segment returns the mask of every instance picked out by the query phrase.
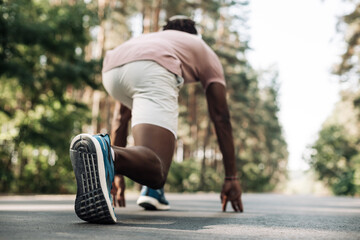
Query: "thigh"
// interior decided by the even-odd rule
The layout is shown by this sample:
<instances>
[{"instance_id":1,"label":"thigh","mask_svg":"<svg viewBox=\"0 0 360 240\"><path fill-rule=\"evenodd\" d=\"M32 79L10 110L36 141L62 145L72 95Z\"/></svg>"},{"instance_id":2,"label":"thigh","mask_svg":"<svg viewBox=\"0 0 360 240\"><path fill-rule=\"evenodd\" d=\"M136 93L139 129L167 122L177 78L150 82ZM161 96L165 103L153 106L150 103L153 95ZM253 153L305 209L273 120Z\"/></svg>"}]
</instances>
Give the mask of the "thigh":
<instances>
[{"instance_id":1,"label":"thigh","mask_svg":"<svg viewBox=\"0 0 360 240\"><path fill-rule=\"evenodd\" d=\"M132 128L132 132L135 142L135 146L143 146L148 148L152 150L160 159L163 164L164 169L163 170L166 176L171 164L172 159L174 152L175 142L176 140L173 133L167 129L162 127L150 124L137 124Z\"/></svg>"},{"instance_id":2,"label":"thigh","mask_svg":"<svg viewBox=\"0 0 360 240\"><path fill-rule=\"evenodd\" d=\"M138 68L142 69L141 74L142 74L141 78L138 78L138 81L134 81L133 89L134 89L133 99L132 120L132 127L133 127L139 124L152 124L166 129L173 133L176 139L178 123L178 99L179 85L177 77L175 75L156 63L151 61L146 61L142 62L138 62Z\"/></svg>"}]
</instances>

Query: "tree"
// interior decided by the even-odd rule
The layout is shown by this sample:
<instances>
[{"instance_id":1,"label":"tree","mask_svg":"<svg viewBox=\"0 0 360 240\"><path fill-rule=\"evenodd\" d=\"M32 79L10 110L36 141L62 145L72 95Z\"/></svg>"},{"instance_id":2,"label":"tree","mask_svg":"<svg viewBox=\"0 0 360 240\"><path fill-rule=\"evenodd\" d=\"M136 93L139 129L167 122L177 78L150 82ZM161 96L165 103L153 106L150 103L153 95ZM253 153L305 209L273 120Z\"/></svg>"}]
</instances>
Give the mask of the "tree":
<instances>
[{"instance_id":1,"label":"tree","mask_svg":"<svg viewBox=\"0 0 360 240\"><path fill-rule=\"evenodd\" d=\"M354 5L354 10L341 18L338 25L341 32L345 37L346 49L344 53L341 57L341 61L336 66L333 72L339 76L342 82L351 82L354 87L352 90L344 91L341 94L342 98L337 104L331 115L324 124L315 143L309 149L310 155L307 159L317 174L319 179L326 183L336 195L354 195L360 193L360 148L359 144L360 128L359 116L360 96L358 89L359 79L359 59L360 53L359 49L360 41L360 4L351 1L347 1Z\"/></svg>"},{"instance_id":2,"label":"tree","mask_svg":"<svg viewBox=\"0 0 360 240\"><path fill-rule=\"evenodd\" d=\"M311 156L310 164L316 171L318 173L319 179L326 183L332 190L335 195L354 195L358 190L359 185L355 183L356 170L355 166L359 167L360 160L355 147L346 136L346 134L342 126L336 125L331 125L323 128L319 134L319 138L312 147L313 153Z\"/></svg>"},{"instance_id":3,"label":"tree","mask_svg":"<svg viewBox=\"0 0 360 240\"><path fill-rule=\"evenodd\" d=\"M360 193L360 149L358 137L360 133L360 130L357 118L359 114L359 109L353 107L353 100L359 94L349 91L344 91L342 94L342 99L336 106L332 114L324 124L320 132L317 140L310 148L311 155L307 159L312 167L316 172L319 179L326 183L332 190L335 195L354 195Z\"/></svg>"},{"instance_id":4,"label":"tree","mask_svg":"<svg viewBox=\"0 0 360 240\"><path fill-rule=\"evenodd\" d=\"M360 55L360 51L358 47L360 44L360 21L359 23L360 15L360 3L354 3L354 10L350 13L346 15L341 18L338 24L338 30L341 31L344 36L344 40L346 44L346 49L342 56L341 55L341 60L339 64L337 64L334 70L334 73L340 76L342 81L347 81L354 78L358 80L359 76L360 65L360 61L358 60Z\"/></svg>"},{"instance_id":5,"label":"tree","mask_svg":"<svg viewBox=\"0 0 360 240\"><path fill-rule=\"evenodd\" d=\"M30 192L64 192L73 191L73 180L71 163L68 156L69 141L74 134L82 131L81 126L89 121L89 112L87 106L80 102L74 101L75 95L81 94L81 90L87 85L97 89L100 85L94 81L94 75L100 71L100 65L98 61L85 61L85 48L90 40L89 29L95 22L91 12L83 2L64 1L60 4L55 2L41 1L13 0L11 1L1 1L0 16L1 25L0 56L0 117L1 127L0 138L1 172L8 172L1 179L1 191Z\"/></svg>"}]
</instances>

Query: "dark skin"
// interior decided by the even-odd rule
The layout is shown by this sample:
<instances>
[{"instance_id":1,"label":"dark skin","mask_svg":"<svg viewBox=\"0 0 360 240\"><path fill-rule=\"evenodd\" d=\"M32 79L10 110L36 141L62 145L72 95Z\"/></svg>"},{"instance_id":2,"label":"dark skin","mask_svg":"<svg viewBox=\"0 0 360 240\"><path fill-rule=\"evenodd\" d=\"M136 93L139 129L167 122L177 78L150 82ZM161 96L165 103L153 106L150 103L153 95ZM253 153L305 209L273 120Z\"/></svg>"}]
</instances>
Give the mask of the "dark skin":
<instances>
[{"instance_id":1,"label":"dark skin","mask_svg":"<svg viewBox=\"0 0 360 240\"><path fill-rule=\"evenodd\" d=\"M169 131L161 127L149 124L139 124L133 127L132 131L135 142L135 147L125 148L128 129L128 123L131 118L131 111L126 107L118 103L116 107L113 122L112 141L113 149L115 153L115 169L116 175L114 180L112 193L114 206L125 206L125 200L124 196L125 186L123 175L124 175L139 183L156 189L160 188L164 185L171 163L175 145L175 136ZM165 149L163 146L167 146Z\"/></svg>"},{"instance_id":2,"label":"dark skin","mask_svg":"<svg viewBox=\"0 0 360 240\"><path fill-rule=\"evenodd\" d=\"M230 115L226 99L226 88L222 84L218 83L213 83L206 89L206 97L208 105L208 109L211 119L214 124L217 137L221 153L222 153L225 172L225 176L237 176L234 145L231 122L230 121ZM228 181L226 180L223 185L220 197L222 204L222 209L225 213L228 201L230 201L233 208L235 212L243 212L243 206L241 198L241 189L238 179Z\"/></svg>"},{"instance_id":3,"label":"dark skin","mask_svg":"<svg viewBox=\"0 0 360 240\"><path fill-rule=\"evenodd\" d=\"M125 198L124 196L125 186L122 174L139 183L155 189L163 187L170 167L175 145L175 137L170 131L161 127L149 124L139 124L134 126L132 130L135 143L134 147L125 148L126 142L128 121L131 119L131 110L122 105L117 104L115 111L113 123L112 142L115 155L115 168L116 176L114 182L112 191L114 203L120 206L125 206ZM211 119L214 124L219 146L222 153L225 172L225 176L237 176L233 138L230 120L230 116L226 99L226 89L221 83L211 83L206 92L206 97L208 104L208 108ZM235 212L243 212L243 206L241 198L241 189L238 179L224 181L220 197L222 205L222 210L226 211L227 202L231 202L232 207Z\"/></svg>"},{"instance_id":4,"label":"dark skin","mask_svg":"<svg viewBox=\"0 0 360 240\"><path fill-rule=\"evenodd\" d=\"M131 111L126 107L118 102L116 102L114 113L114 116L112 122L111 143L114 146L122 147L126 147L127 143L128 129L129 122L131 118ZM125 181L123 176L119 174L116 174L114 179L113 186L111 193L113 197L113 206L126 207L125 196Z\"/></svg>"}]
</instances>

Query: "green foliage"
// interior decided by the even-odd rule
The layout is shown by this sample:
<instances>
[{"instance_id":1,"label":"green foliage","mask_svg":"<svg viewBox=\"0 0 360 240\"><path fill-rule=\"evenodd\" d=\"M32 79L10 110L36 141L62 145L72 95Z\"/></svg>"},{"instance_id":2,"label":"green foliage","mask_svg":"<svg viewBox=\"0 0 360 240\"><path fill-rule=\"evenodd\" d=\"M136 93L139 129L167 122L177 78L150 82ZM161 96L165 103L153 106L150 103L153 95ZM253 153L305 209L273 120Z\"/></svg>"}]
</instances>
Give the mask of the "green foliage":
<instances>
[{"instance_id":1,"label":"green foliage","mask_svg":"<svg viewBox=\"0 0 360 240\"><path fill-rule=\"evenodd\" d=\"M274 189L278 183L286 179L286 169L288 153L286 144L278 118L278 113L279 109L277 99L277 75L272 74L268 75L263 74L262 78L270 78L269 84L262 89L258 88L258 81L261 77L254 74L252 69L249 69L247 78L243 76L240 78L243 82L243 92L237 91L231 100L231 111L237 113L234 117L233 125L235 130L236 141L238 155L239 171L242 175L245 190L256 191L270 191ZM253 77L251 77L250 73L253 73ZM235 82L235 87L239 83Z\"/></svg>"},{"instance_id":2,"label":"green foliage","mask_svg":"<svg viewBox=\"0 0 360 240\"><path fill-rule=\"evenodd\" d=\"M0 138L1 172L8 172L1 176L0 191L31 192L53 193L74 191L71 164L68 155L68 149L70 138L75 134L81 131L81 125L89 121L89 112L87 106L74 100L72 94L76 89L80 89L86 86L98 87L94 77L100 70L100 62L84 60L84 49L90 40L89 29L90 23L85 16L94 16L84 3L52 5L47 1L14 0L1 2L0 9L1 32L0 51L0 119L1 125Z\"/></svg>"},{"instance_id":3,"label":"green foliage","mask_svg":"<svg viewBox=\"0 0 360 240\"><path fill-rule=\"evenodd\" d=\"M341 57L341 61L337 64L333 70L334 73L340 76L341 81L352 81L359 84L359 75L360 63L359 59L360 53L359 47L360 43L359 41L360 37L360 20L360 3L356 1L347 0L349 6L352 5L354 6L353 10L348 14L341 17L337 25L338 29L344 37L345 47L346 45L346 50Z\"/></svg>"},{"instance_id":4,"label":"green foliage","mask_svg":"<svg viewBox=\"0 0 360 240\"><path fill-rule=\"evenodd\" d=\"M359 58L360 54L359 47L360 30L359 26L360 12L360 4L352 1L346 1L350 4L353 4L354 10L339 19L338 28L344 36L344 41L346 45L346 51L342 54L340 63L334 68L334 73L339 75L341 81L353 81L353 90L346 91L342 92L342 99L337 104L332 114L326 122L319 133L318 139L310 148L311 155L307 159L312 167L318 175L319 179L326 183L336 195L356 195L360 194L360 147L359 143L360 131L360 110L360 95L358 90L359 70Z\"/></svg>"},{"instance_id":5,"label":"green foliage","mask_svg":"<svg viewBox=\"0 0 360 240\"><path fill-rule=\"evenodd\" d=\"M166 189L169 191L179 192L190 191L188 192L193 192L199 190L197 189L199 182L199 165L194 162L194 161L189 160L181 163L173 162L171 167L169 173L167 180L167 185Z\"/></svg>"},{"instance_id":6,"label":"green foliage","mask_svg":"<svg viewBox=\"0 0 360 240\"><path fill-rule=\"evenodd\" d=\"M219 175L213 168L208 168L204 175L205 181L205 185L200 186L200 164L193 159L179 163L177 162L173 162L170 169L165 188L166 191L177 192L186 192L207 191L220 191L223 181L223 175Z\"/></svg>"},{"instance_id":7,"label":"green foliage","mask_svg":"<svg viewBox=\"0 0 360 240\"><path fill-rule=\"evenodd\" d=\"M309 150L311 154L307 158L311 166L318 175L318 178L329 186L335 195L355 195L360 193L360 151L359 138L360 132L359 115L360 111L353 103L355 99L359 96L358 92L352 91L343 91L341 100L336 104L332 114L325 122L319 134L317 141L313 144Z\"/></svg>"},{"instance_id":8,"label":"green foliage","mask_svg":"<svg viewBox=\"0 0 360 240\"><path fill-rule=\"evenodd\" d=\"M270 183L271 178L272 177L268 175L263 173L263 165L258 165L254 163L250 162L246 162L243 166L241 170L242 174L242 179L246 179L243 182L243 188L249 191L261 192L265 192L273 190L274 186Z\"/></svg>"},{"instance_id":9,"label":"green foliage","mask_svg":"<svg viewBox=\"0 0 360 240\"><path fill-rule=\"evenodd\" d=\"M360 192L360 166L359 155L355 143L348 138L348 135L343 127L338 125L331 125L323 127L319 134L319 138L312 147L312 153L309 162L318 174L319 178L330 186L334 194L339 195L353 195Z\"/></svg>"}]
</instances>

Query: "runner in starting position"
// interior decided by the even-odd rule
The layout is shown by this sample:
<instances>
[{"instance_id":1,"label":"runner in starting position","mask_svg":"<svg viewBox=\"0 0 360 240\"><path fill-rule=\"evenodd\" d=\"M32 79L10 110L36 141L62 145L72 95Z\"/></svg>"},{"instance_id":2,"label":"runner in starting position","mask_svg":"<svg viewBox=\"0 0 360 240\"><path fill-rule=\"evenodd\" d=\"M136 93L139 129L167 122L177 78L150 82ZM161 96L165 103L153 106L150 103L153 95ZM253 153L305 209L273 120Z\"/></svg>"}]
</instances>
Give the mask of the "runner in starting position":
<instances>
[{"instance_id":1,"label":"runner in starting position","mask_svg":"<svg viewBox=\"0 0 360 240\"><path fill-rule=\"evenodd\" d=\"M135 147L127 147L120 144L122 134L115 134L115 138L112 146L108 135L98 135L80 134L73 139L70 146L70 156L75 174L78 188L75 203L75 212L82 220L99 223L115 223L116 219L111 198L111 187L114 180L114 175L124 175L150 189L162 189L149 197L159 200L165 199L162 188L166 180L174 152L177 131L178 107L178 92L184 83L200 82L205 90L209 114L215 128L220 149L222 153L225 173L224 183L221 193L222 208L225 212L227 201L231 202L234 211L242 213L241 189L237 175L231 123L226 98L225 80L221 64L217 56L203 40L198 37L194 21L186 17L176 16L169 20L163 31L143 35L125 42L113 50L107 52L103 65L103 84L107 92L121 103L118 118L118 122L127 121L126 116L132 116L132 132ZM115 183L115 192L121 191L121 185ZM146 196L150 191L143 191L142 195ZM114 128L118 131L123 128Z\"/></svg>"}]
</instances>

